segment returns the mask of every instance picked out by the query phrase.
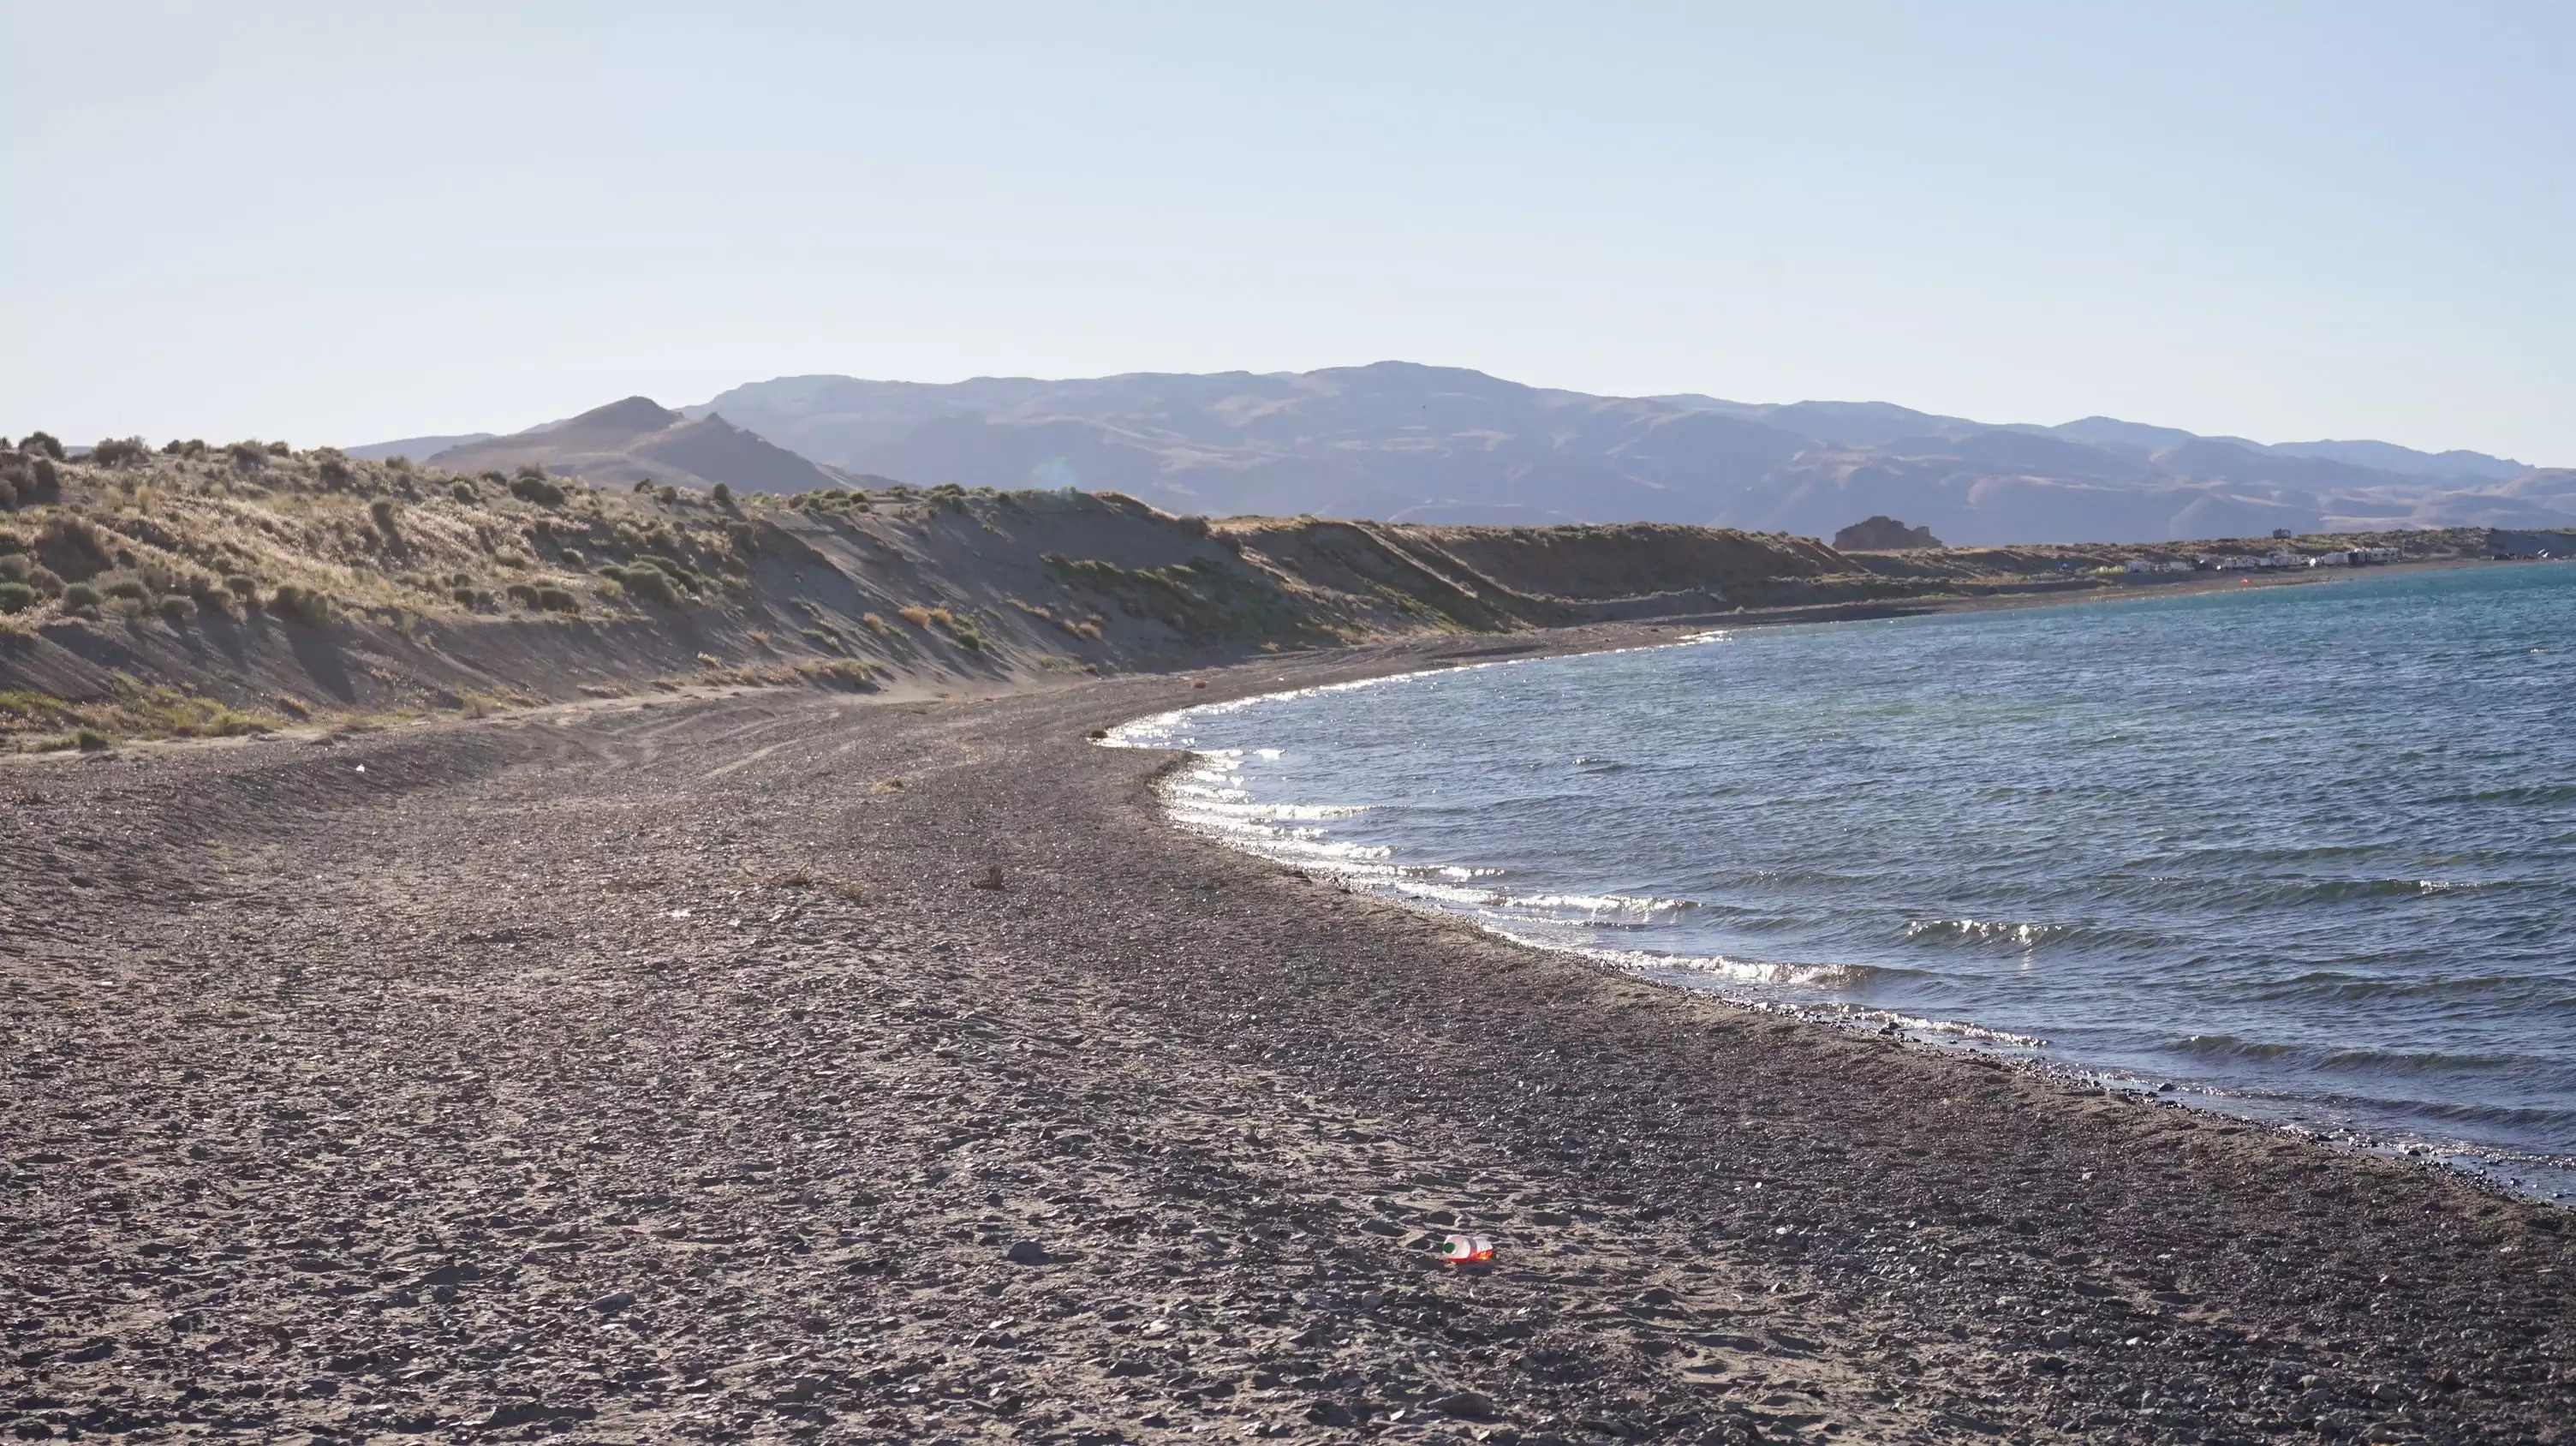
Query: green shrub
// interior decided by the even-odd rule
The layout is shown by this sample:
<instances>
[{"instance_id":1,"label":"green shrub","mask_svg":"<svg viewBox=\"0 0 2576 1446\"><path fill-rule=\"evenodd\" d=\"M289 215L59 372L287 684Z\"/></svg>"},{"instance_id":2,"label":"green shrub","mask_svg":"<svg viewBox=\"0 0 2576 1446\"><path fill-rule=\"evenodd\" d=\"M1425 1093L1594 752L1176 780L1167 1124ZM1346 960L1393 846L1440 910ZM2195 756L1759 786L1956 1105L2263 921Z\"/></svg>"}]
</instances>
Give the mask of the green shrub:
<instances>
[{"instance_id":1,"label":"green shrub","mask_svg":"<svg viewBox=\"0 0 2576 1446\"><path fill-rule=\"evenodd\" d=\"M734 499L732 490L727 483L716 482L711 490L711 498L718 506L731 506Z\"/></svg>"},{"instance_id":2,"label":"green shrub","mask_svg":"<svg viewBox=\"0 0 2576 1446\"><path fill-rule=\"evenodd\" d=\"M576 613L580 611L580 602L576 595L560 587L544 586L535 590L536 604L540 609L551 612Z\"/></svg>"},{"instance_id":3,"label":"green shrub","mask_svg":"<svg viewBox=\"0 0 2576 1446\"><path fill-rule=\"evenodd\" d=\"M563 489L540 475L523 475L513 478L508 485L511 494L525 501L548 507L560 506L566 500Z\"/></svg>"},{"instance_id":4,"label":"green shrub","mask_svg":"<svg viewBox=\"0 0 2576 1446\"><path fill-rule=\"evenodd\" d=\"M255 440L242 440L228 445L225 449L227 457L237 469L246 471L255 470L265 465L269 452L265 445Z\"/></svg>"},{"instance_id":5,"label":"green shrub","mask_svg":"<svg viewBox=\"0 0 2576 1446\"><path fill-rule=\"evenodd\" d=\"M93 608L98 606L102 600L99 591L87 583L71 583L62 592L62 604L67 608Z\"/></svg>"},{"instance_id":6,"label":"green shrub","mask_svg":"<svg viewBox=\"0 0 2576 1446\"><path fill-rule=\"evenodd\" d=\"M0 582L0 614L14 614L33 606L39 597L36 590L26 583L17 581Z\"/></svg>"},{"instance_id":7,"label":"green shrub","mask_svg":"<svg viewBox=\"0 0 2576 1446\"><path fill-rule=\"evenodd\" d=\"M533 609L537 607L538 591L535 586L525 583L512 583L505 588L505 596L512 602L526 608Z\"/></svg>"},{"instance_id":8,"label":"green shrub","mask_svg":"<svg viewBox=\"0 0 2576 1446\"><path fill-rule=\"evenodd\" d=\"M669 575L647 562L639 562L622 570L616 578L627 594L642 602L665 607L679 606L681 598Z\"/></svg>"},{"instance_id":9,"label":"green shrub","mask_svg":"<svg viewBox=\"0 0 2576 1446\"><path fill-rule=\"evenodd\" d=\"M234 574L226 577L223 581L223 585L227 591L246 602L256 599L257 585L253 579L245 575Z\"/></svg>"},{"instance_id":10,"label":"green shrub","mask_svg":"<svg viewBox=\"0 0 2576 1446\"><path fill-rule=\"evenodd\" d=\"M153 454L149 445L138 437L104 439L93 447L88 460L94 465L109 467L122 467L150 459Z\"/></svg>"},{"instance_id":11,"label":"green shrub","mask_svg":"<svg viewBox=\"0 0 2576 1446\"><path fill-rule=\"evenodd\" d=\"M142 581L132 578L118 578L107 583L100 589L106 596L148 603L152 596L151 590Z\"/></svg>"},{"instance_id":12,"label":"green shrub","mask_svg":"<svg viewBox=\"0 0 2576 1446\"><path fill-rule=\"evenodd\" d=\"M198 604L188 596L173 594L162 597L159 602L159 609L164 618L174 623L187 622L198 614Z\"/></svg>"},{"instance_id":13,"label":"green shrub","mask_svg":"<svg viewBox=\"0 0 2576 1446\"><path fill-rule=\"evenodd\" d=\"M75 730L71 737L73 746L82 751L103 751L112 748L112 741L104 734L90 727L82 727Z\"/></svg>"},{"instance_id":14,"label":"green shrub","mask_svg":"<svg viewBox=\"0 0 2576 1446\"><path fill-rule=\"evenodd\" d=\"M22 553L0 554L0 581L25 582L35 567L34 558Z\"/></svg>"},{"instance_id":15,"label":"green shrub","mask_svg":"<svg viewBox=\"0 0 2576 1446\"><path fill-rule=\"evenodd\" d=\"M45 457L57 462L65 460L65 452L59 440L41 430L28 434L19 444L19 450Z\"/></svg>"},{"instance_id":16,"label":"green shrub","mask_svg":"<svg viewBox=\"0 0 2576 1446\"><path fill-rule=\"evenodd\" d=\"M287 620L308 626L323 626L332 620L334 609L332 601L327 595L317 590L286 583L274 590L267 604L271 613Z\"/></svg>"},{"instance_id":17,"label":"green shrub","mask_svg":"<svg viewBox=\"0 0 2576 1446\"><path fill-rule=\"evenodd\" d=\"M199 610L229 617L235 615L234 597L219 580L203 575L190 578L185 588L186 595Z\"/></svg>"},{"instance_id":18,"label":"green shrub","mask_svg":"<svg viewBox=\"0 0 2576 1446\"><path fill-rule=\"evenodd\" d=\"M477 494L471 485L460 481L451 488L451 497L457 502L463 504L473 504L477 499Z\"/></svg>"},{"instance_id":19,"label":"green shrub","mask_svg":"<svg viewBox=\"0 0 2576 1446\"><path fill-rule=\"evenodd\" d=\"M70 571L83 578L108 568L113 562L113 544L99 529L85 518L59 516L49 520L38 539L38 549L66 565Z\"/></svg>"}]
</instances>

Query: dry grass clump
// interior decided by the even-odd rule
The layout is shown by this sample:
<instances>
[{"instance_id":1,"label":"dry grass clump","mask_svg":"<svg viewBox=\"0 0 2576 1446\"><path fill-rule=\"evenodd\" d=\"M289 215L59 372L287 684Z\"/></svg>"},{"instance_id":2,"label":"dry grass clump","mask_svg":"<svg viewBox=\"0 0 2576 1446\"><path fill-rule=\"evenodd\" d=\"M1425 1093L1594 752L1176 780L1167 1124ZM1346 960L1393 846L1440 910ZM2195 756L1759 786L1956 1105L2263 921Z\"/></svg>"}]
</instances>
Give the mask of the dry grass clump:
<instances>
[{"instance_id":1,"label":"dry grass clump","mask_svg":"<svg viewBox=\"0 0 2576 1446\"><path fill-rule=\"evenodd\" d=\"M310 627L328 626L335 614L335 607L330 595L312 588L288 584L279 587L271 594L265 605L267 611L280 618Z\"/></svg>"},{"instance_id":2,"label":"dry grass clump","mask_svg":"<svg viewBox=\"0 0 2576 1446\"><path fill-rule=\"evenodd\" d=\"M879 687L877 666L863 661L845 658L772 665L726 664L708 655L701 655L702 672L686 677L657 680L657 686L668 687L688 686L782 687L804 685L832 691L872 691Z\"/></svg>"},{"instance_id":3,"label":"dry grass clump","mask_svg":"<svg viewBox=\"0 0 2576 1446\"><path fill-rule=\"evenodd\" d=\"M115 739L203 738L240 736L268 732L287 721L275 714L237 708L213 699L166 686L146 688L128 683L107 699L72 701L23 690L0 690L0 737L16 738L21 751L52 751L106 746Z\"/></svg>"},{"instance_id":4,"label":"dry grass clump","mask_svg":"<svg viewBox=\"0 0 2576 1446\"><path fill-rule=\"evenodd\" d=\"M921 607L916 605L898 609L898 616L913 626L927 630L936 627L961 646L971 651L985 650L987 643L971 620L961 620L945 607ZM884 631L880 623L872 626L875 630ZM862 622L877 615L868 614Z\"/></svg>"},{"instance_id":5,"label":"dry grass clump","mask_svg":"<svg viewBox=\"0 0 2576 1446\"><path fill-rule=\"evenodd\" d=\"M18 631L62 619L191 627L257 621L256 613L298 622L502 611L521 583L520 607L567 614L595 607L684 607L743 589L759 531L739 514L709 515L701 497L677 501L668 487L610 494L529 467L516 477L459 474L402 461L368 462L327 448L298 452L283 443L175 441L157 451L124 438L68 462L58 441L38 432L13 447L0 441L0 614Z\"/></svg>"}]
</instances>

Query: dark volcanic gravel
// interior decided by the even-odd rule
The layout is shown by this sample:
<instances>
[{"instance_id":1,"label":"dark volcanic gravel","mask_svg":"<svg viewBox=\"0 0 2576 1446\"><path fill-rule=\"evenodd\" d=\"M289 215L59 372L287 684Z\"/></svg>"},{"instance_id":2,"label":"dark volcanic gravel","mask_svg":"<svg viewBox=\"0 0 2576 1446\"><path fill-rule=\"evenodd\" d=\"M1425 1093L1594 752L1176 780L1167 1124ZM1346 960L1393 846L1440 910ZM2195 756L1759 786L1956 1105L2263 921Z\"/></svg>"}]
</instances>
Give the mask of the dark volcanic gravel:
<instances>
[{"instance_id":1,"label":"dark volcanic gravel","mask_svg":"<svg viewBox=\"0 0 2576 1446\"><path fill-rule=\"evenodd\" d=\"M1420 646L1176 678L1129 678L995 701L905 705L792 693L596 705L523 719L0 768L0 1437L307 1440L1151 1440L1188 1434L1409 1441L2576 1441L2569 1216L2416 1167L1649 986L1308 880L1167 828L1149 788L1160 756L1091 747L1087 730L1162 707L1424 661ZM1442 1262L1450 1232L1490 1237L1490 1267Z\"/></svg>"}]
</instances>

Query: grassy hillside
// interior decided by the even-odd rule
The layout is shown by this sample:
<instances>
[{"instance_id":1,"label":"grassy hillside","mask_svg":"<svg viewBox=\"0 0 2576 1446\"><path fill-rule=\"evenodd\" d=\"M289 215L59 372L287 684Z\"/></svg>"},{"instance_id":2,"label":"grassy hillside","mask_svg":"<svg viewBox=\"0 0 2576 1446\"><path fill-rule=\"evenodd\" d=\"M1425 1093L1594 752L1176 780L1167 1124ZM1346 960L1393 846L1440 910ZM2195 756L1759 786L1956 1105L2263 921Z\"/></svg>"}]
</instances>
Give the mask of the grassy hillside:
<instances>
[{"instance_id":1,"label":"grassy hillside","mask_svg":"<svg viewBox=\"0 0 2576 1446\"><path fill-rule=\"evenodd\" d=\"M1299 519L1175 517L1120 495L846 486L784 497L689 491L647 481L606 489L536 471L469 473L260 444L106 445L86 460L62 460L42 437L0 452L0 748L94 747L121 737L218 735L713 683L939 690L1058 674L1177 667L1431 631L1500 633L1594 621L1727 614L1736 610L2108 583L2080 570L2154 548L2075 548L1844 554L1805 538L1683 527L1449 528Z\"/></svg>"}]
</instances>

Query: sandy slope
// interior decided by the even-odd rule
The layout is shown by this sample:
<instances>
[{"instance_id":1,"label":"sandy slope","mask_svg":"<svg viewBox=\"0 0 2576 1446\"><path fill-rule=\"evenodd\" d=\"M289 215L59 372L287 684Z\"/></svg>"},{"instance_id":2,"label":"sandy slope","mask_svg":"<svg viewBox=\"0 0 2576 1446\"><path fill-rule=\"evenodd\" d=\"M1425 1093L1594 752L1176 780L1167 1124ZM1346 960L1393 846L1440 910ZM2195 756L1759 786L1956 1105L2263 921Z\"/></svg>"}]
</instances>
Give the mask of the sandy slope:
<instances>
[{"instance_id":1,"label":"sandy slope","mask_svg":"<svg viewBox=\"0 0 2576 1446\"><path fill-rule=\"evenodd\" d=\"M283 741L0 768L0 1318L0 1429L129 1439L1154 1440L1190 1433L1407 1440L2567 1440L2576 1419L2568 1217L2420 1170L1637 984L1294 876L1167 828L1151 801L1156 756L1089 746L1086 731L1145 711L1495 647L1473 638L1179 678L1124 678L982 702L893 703L788 691L400 729L324 747ZM1430 1248L1461 1225L1499 1242L1490 1271L1445 1267Z\"/></svg>"}]
</instances>

